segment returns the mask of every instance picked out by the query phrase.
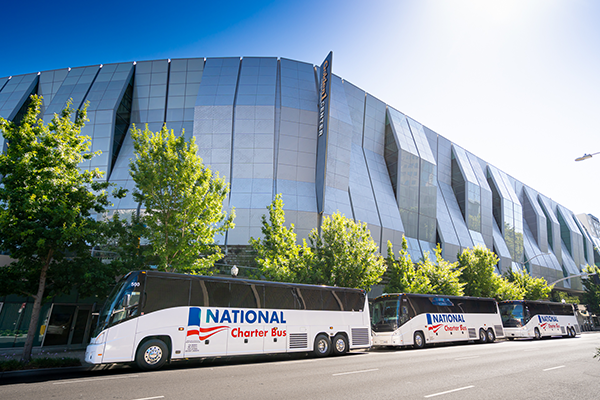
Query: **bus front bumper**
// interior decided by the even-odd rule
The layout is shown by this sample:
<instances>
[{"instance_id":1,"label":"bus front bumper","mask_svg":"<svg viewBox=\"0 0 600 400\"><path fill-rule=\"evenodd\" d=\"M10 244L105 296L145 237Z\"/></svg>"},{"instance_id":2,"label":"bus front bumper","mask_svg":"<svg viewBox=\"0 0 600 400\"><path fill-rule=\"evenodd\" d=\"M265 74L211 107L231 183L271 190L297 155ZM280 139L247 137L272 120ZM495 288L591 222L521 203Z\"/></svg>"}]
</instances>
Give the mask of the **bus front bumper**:
<instances>
[{"instance_id":1,"label":"bus front bumper","mask_svg":"<svg viewBox=\"0 0 600 400\"><path fill-rule=\"evenodd\" d=\"M101 343L97 344L91 344L87 346L85 356L85 362L92 364L98 364L102 363L104 348L106 343Z\"/></svg>"}]
</instances>

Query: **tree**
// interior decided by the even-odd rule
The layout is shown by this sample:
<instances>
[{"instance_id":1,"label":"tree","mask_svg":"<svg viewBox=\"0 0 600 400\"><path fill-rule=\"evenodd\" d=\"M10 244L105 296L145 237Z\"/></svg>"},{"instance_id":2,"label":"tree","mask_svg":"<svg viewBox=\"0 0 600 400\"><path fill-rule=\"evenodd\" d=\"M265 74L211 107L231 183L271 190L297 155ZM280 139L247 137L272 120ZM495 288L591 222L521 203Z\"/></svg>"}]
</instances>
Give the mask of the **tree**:
<instances>
[{"instance_id":1,"label":"tree","mask_svg":"<svg viewBox=\"0 0 600 400\"><path fill-rule=\"evenodd\" d=\"M389 279L388 283L383 290L388 293L418 293L425 294L430 293L431 285L429 280L422 269L416 269L408 252L407 240L404 236L402 242L402 247L398 254L398 258L395 257L392 243L388 240L388 252L386 260Z\"/></svg>"},{"instance_id":2,"label":"tree","mask_svg":"<svg viewBox=\"0 0 600 400\"><path fill-rule=\"evenodd\" d=\"M472 249L468 248L463 251L458 257L459 268L461 269L461 282L465 283L464 290L465 295L477 297L494 297L499 286L499 282L495 273L495 266L498 262L498 258L495 253L483 246L476 246Z\"/></svg>"},{"instance_id":3,"label":"tree","mask_svg":"<svg viewBox=\"0 0 600 400\"><path fill-rule=\"evenodd\" d=\"M134 199L146 210L141 220L146 227L144 235L150 242L152 248L146 252L157 256L160 270L202 273L211 273L210 269L216 261L222 258L221 249L215 243L215 236L233 228L234 210L228 215L223 205L229 191L229 185L221 178L202 163L202 159L197 154L197 147L193 137L189 142L185 140L183 133L178 137L165 126L156 133L150 131L147 126L143 132L134 126L131 132L134 140L135 158L130 164L130 173L135 183Z\"/></svg>"},{"instance_id":4,"label":"tree","mask_svg":"<svg viewBox=\"0 0 600 400\"><path fill-rule=\"evenodd\" d=\"M309 283L358 288L369 290L371 286L379 282L385 270L385 261L378 251L378 246L373 240L365 223L355 222L335 212L331 217L325 217L322 222L320 235L316 227L309 235L310 246L312 250L311 259L309 263L312 275Z\"/></svg>"},{"instance_id":5,"label":"tree","mask_svg":"<svg viewBox=\"0 0 600 400\"><path fill-rule=\"evenodd\" d=\"M494 297L497 301L512 300L519 300L524 298L524 292L522 288L516 284L498 275L494 274L495 285L496 287L496 291L494 295L489 297Z\"/></svg>"},{"instance_id":6,"label":"tree","mask_svg":"<svg viewBox=\"0 0 600 400\"><path fill-rule=\"evenodd\" d=\"M529 300L534 300L547 299L551 291L551 287L548 286L547 281L543 278L534 278L526 271L518 272L509 271L506 275L506 279L516 285L522 292L522 299Z\"/></svg>"},{"instance_id":7,"label":"tree","mask_svg":"<svg viewBox=\"0 0 600 400\"><path fill-rule=\"evenodd\" d=\"M304 239L302 247L296 243L296 234L292 223L288 229L285 225L285 218L284 205L281 194L277 194L275 199L267 208L269 212L268 220L266 215L262 216L262 230L263 238L251 238L250 243L257 253L256 261L259 267L260 273L268 280L287 282L301 282L306 280L308 272L306 266L305 260L309 258L310 249Z\"/></svg>"},{"instance_id":8,"label":"tree","mask_svg":"<svg viewBox=\"0 0 600 400\"><path fill-rule=\"evenodd\" d=\"M588 274L588 275L583 281L585 291L582 297L583 301L587 306L589 311L594 314L600 315L600 280L598 279L600 276L600 269L596 266L589 266L589 265L584 268L584 272Z\"/></svg>"},{"instance_id":9,"label":"tree","mask_svg":"<svg viewBox=\"0 0 600 400\"><path fill-rule=\"evenodd\" d=\"M110 184L101 181L102 173L97 169L93 171L80 171L79 166L83 161L91 159L96 153L89 152L90 138L80 134L86 120L86 107L75 113L69 101L65 109L47 125L39 118L41 98L32 95L28 110L19 124L0 118L0 127L7 143L6 151L0 155L0 174L2 181L0 188L0 249L9 252L14 261L9 265L0 269L0 294L16 293L34 298L32 313L21 361L29 362L38 324L42 301L47 296L69 293L75 287L81 295L99 293L113 283L117 272L112 267L91 256L89 245L95 243L97 232L102 223L97 221L94 214L103 212L109 204L106 190ZM115 196L122 197L121 191Z\"/></svg>"},{"instance_id":10,"label":"tree","mask_svg":"<svg viewBox=\"0 0 600 400\"><path fill-rule=\"evenodd\" d=\"M422 272L427 278L430 284L429 293L434 294L452 295L457 296L462 296L464 283L460 282L461 271L457 268L458 262L451 263L443 259L441 254L442 252L441 246L438 244L435 251L436 259L435 263L429 259L429 252L425 253L422 260L417 265L417 270Z\"/></svg>"}]
</instances>

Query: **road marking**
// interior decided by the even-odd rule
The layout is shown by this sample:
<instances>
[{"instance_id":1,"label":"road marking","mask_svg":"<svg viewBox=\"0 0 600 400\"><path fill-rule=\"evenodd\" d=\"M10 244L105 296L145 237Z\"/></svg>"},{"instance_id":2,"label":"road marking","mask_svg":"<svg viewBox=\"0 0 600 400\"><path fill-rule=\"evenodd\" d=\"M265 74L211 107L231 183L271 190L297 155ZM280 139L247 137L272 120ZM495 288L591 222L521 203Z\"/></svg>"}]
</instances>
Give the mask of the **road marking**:
<instances>
[{"instance_id":1,"label":"road marking","mask_svg":"<svg viewBox=\"0 0 600 400\"><path fill-rule=\"evenodd\" d=\"M103 378L83 379L67 381L56 382L52 383L56 385L63 384L68 384L75 383L88 382L99 381L117 379L122 379L135 378L139 376L137 375L131 375L127 376L109 377Z\"/></svg>"},{"instance_id":2,"label":"road marking","mask_svg":"<svg viewBox=\"0 0 600 400\"><path fill-rule=\"evenodd\" d=\"M558 369L566 367L564 366L566 365L561 365L563 366L560 366L549 368L543 370L544 372L547 371Z\"/></svg>"},{"instance_id":3,"label":"road marking","mask_svg":"<svg viewBox=\"0 0 600 400\"><path fill-rule=\"evenodd\" d=\"M156 396L154 397L149 397L145 398L135 399L133 400L148 400L157 399L164 398L164 396Z\"/></svg>"},{"instance_id":4,"label":"road marking","mask_svg":"<svg viewBox=\"0 0 600 400\"><path fill-rule=\"evenodd\" d=\"M468 356L470 357L465 357L455 358L455 360L462 360L473 359L481 357L479 356Z\"/></svg>"},{"instance_id":5,"label":"road marking","mask_svg":"<svg viewBox=\"0 0 600 400\"><path fill-rule=\"evenodd\" d=\"M470 386L468 386L451 390L446 391L433 394L424 396L426 398L434 397L437 396L451 393L467 389L473 388L474 386L472 385Z\"/></svg>"},{"instance_id":6,"label":"road marking","mask_svg":"<svg viewBox=\"0 0 600 400\"><path fill-rule=\"evenodd\" d=\"M353 374L371 372L380 370L378 369L368 369L370 370L365 370L355 371L340 373L332 374L332 376L337 376Z\"/></svg>"}]
</instances>

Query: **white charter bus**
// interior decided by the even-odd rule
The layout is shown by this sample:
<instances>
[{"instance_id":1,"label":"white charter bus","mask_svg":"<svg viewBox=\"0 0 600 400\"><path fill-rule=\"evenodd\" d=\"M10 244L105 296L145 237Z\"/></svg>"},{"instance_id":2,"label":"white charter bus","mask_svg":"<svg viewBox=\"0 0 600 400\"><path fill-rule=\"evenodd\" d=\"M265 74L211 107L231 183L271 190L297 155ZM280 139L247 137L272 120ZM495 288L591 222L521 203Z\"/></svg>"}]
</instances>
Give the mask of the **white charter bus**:
<instances>
[{"instance_id":1,"label":"white charter bus","mask_svg":"<svg viewBox=\"0 0 600 400\"><path fill-rule=\"evenodd\" d=\"M496 301L490 298L480 298L461 296L428 295L420 294L385 294L375 299L372 304L372 318L373 346L412 346L416 348L423 348L428 344L461 341L467 341L476 340L482 343L493 342L497 338L504 337L501 319Z\"/></svg>"},{"instance_id":2,"label":"white charter bus","mask_svg":"<svg viewBox=\"0 0 600 400\"><path fill-rule=\"evenodd\" d=\"M85 361L92 364L134 362L144 370L158 369L170 360L231 355L300 352L314 352L316 356L341 355L351 349L370 348L370 321L368 304L365 291L357 289L248 280L243 279L188 275L153 271L136 271L128 274L117 284L101 310L96 330L86 352Z\"/></svg>"},{"instance_id":3,"label":"white charter bus","mask_svg":"<svg viewBox=\"0 0 600 400\"><path fill-rule=\"evenodd\" d=\"M573 304L540 301L518 300L512 301L504 301L499 303L500 310L504 329L508 339L512 340L516 338L531 338L540 339L544 337L556 336L573 337L580 333L580 328L576 318Z\"/></svg>"}]
</instances>

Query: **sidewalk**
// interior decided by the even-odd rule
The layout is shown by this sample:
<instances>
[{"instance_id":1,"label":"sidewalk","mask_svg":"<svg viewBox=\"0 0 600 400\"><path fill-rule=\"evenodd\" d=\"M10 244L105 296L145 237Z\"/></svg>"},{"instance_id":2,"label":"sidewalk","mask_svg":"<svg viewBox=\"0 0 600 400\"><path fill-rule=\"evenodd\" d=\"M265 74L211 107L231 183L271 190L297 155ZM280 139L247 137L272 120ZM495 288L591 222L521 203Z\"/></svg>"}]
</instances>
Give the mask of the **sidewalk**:
<instances>
[{"instance_id":1,"label":"sidewalk","mask_svg":"<svg viewBox=\"0 0 600 400\"><path fill-rule=\"evenodd\" d=\"M54 346L52 347L34 347L31 354L32 358L40 358L44 357L51 358L79 358L84 366L85 354L85 348L74 349L58 346ZM17 347L15 348L0 348L0 360L13 359L20 359L23 352L23 347Z\"/></svg>"},{"instance_id":2,"label":"sidewalk","mask_svg":"<svg viewBox=\"0 0 600 400\"><path fill-rule=\"evenodd\" d=\"M70 349L62 347L49 347L41 348L37 347L32 349L32 358L77 358L81 360L81 366L73 367L43 368L0 372L0 382L17 379L24 379L52 375L65 374L92 370L95 366L84 362L85 356L85 348L79 349ZM0 348L0 360L6 360L13 359L20 360L23 352L23 348Z\"/></svg>"}]
</instances>

